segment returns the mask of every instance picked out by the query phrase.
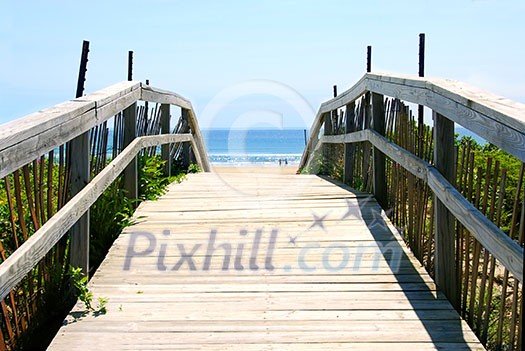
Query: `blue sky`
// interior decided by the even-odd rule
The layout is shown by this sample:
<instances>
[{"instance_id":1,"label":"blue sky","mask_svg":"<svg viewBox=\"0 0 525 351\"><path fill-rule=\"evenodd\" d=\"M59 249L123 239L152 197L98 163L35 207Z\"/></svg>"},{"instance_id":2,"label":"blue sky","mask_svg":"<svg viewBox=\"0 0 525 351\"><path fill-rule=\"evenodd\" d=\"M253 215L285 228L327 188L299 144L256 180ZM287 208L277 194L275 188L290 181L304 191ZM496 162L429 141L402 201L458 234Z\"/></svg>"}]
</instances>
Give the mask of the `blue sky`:
<instances>
[{"instance_id":1,"label":"blue sky","mask_svg":"<svg viewBox=\"0 0 525 351\"><path fill-rule=\"evenodd\" d=\"M128 49L135 52L134 79L141 80L150 79L152 85L177 92L192 100L202 127L248 126L268 119L268 124L289 127L308 127L320 103L331 97L333 83L342 91L354 84L364 74L366 46L373 45L373 72L417 74L418 33L427 33L426 72L428 76L461 80L525 104L525 47L524 0L388 1L308 1L275 0L271 1L180 1L176 0L124 1L0 1L0 124L71 98L74 94L82 39L92 42L85 92L92 92L125 79Z\"/></svg>"}]
</instances>

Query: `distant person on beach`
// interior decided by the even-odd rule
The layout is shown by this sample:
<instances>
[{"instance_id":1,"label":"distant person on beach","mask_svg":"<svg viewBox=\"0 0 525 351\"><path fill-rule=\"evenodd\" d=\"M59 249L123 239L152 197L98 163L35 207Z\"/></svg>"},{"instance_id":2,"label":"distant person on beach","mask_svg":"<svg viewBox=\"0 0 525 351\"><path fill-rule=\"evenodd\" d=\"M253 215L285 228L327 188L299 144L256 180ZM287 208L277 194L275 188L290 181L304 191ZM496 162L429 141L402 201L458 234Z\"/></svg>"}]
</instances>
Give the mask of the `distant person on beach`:
<instances>
[{"instance_id":1,"label":"distant person on beach","mask_svg":"<svg viewBox=\"0 0 525 351\"><path fill-rule=\"evenodd\" d=\"M278 161L280 167L282 164L282 160L280 159Z\"/></svg>"},{"instance_id":2,"label":"distant person on beach","mask_svg":"<svg viewBox=\"0 0 525 351\"><path fill-rule=\"evenodd\" d=\"M288 162L286 157L285 161L285 165L288 165Z\"/></svg>"}]
</instances>

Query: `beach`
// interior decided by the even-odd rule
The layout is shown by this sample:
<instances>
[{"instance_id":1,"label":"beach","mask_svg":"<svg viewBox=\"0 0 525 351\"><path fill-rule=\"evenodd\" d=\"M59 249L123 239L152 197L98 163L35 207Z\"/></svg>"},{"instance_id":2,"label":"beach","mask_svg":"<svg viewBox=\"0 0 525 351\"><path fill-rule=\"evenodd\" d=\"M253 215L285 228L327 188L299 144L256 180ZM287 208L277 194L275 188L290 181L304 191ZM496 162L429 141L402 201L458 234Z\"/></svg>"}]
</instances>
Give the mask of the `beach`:
<instances>
[{"instance_id":1,"label":"beach","mask_svg":"<svg viewBox=\"0 0 525 351\"><path fill-rule=\"evenodd\" d=\"M212 171L219 173L239 173L262 174L276 174L291 175L295 175L298 168L298 166L226 166L212 165Z\"/></svg>"}]
</instances>

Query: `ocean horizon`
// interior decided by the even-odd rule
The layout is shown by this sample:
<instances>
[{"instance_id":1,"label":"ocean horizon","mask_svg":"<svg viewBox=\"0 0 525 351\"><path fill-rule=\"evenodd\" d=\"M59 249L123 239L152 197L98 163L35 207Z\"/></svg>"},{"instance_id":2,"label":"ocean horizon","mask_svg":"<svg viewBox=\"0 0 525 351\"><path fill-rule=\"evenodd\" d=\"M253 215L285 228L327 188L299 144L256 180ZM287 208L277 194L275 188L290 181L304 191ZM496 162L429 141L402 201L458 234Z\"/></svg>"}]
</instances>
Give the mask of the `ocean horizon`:
<instances>
[{"instance_id":1,"label":"ocean horizon","mask_svg":"<svg viewBox=\"0 0 525 351\"><path fill-rule=\"evenodd\" d=\"M298 165L306 144L305 139L305 129L251 129L247 130L241 129L202 129L202 135L207 149L210 162L213 165L244 166L255 165L262 165L266 166L277 165Z\"/></svg>"},{"instance_id":2,"label":"ocean horizon","mask_svg":"<svg viewBox=\"0 0 525 351\"><path fill-rule=\"evenodd\" d=\"M210 163L217 166L277 166L281 165L298 166L306 144L306 140L309 136L309 130L303 129L225 129L218 128L214 129L202 129L202 134ZM456 132L461 136L469 136L482 145L487 142L463 127L456 126ZM108 150L108 156L112 153L112 130L110 130Z\"/></svg>"}]
</instances>

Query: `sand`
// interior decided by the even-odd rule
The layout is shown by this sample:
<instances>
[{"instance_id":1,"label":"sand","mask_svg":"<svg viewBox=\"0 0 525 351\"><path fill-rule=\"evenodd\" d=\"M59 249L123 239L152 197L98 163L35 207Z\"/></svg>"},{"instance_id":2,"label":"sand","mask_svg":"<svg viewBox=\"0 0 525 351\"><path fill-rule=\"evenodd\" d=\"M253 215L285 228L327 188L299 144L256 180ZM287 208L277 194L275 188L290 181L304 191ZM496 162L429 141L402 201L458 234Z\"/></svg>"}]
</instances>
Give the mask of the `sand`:
<instances>
[{"instance_id":1,"label":"sand","mask_svg":"<svg viewBox=\"0 0 525 351\"><path fill-rule=\"evenodd\" d=\"M219 173L247 173L270 174L295 175L298 168L298 166L212 166L212 171Z\"/></svg>"}]
</instances>

